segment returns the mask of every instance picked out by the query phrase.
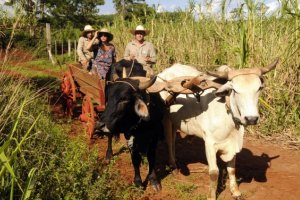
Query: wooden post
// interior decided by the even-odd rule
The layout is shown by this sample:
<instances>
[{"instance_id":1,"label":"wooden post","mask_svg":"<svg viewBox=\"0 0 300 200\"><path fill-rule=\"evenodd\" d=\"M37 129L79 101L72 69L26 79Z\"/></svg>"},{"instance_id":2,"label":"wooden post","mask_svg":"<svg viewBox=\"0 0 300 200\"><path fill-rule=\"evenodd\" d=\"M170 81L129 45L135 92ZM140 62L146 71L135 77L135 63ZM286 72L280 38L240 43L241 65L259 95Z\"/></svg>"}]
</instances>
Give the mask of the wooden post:
<instances>
[{"instance_id":1,"label":"wooden post","mask_svg":"<svg viewBox=\"0 0 300 200\"><path fill-rule=\"evenodd\" d=\"M56 62L52 55L51 48L51 35L50 24L48 23L46 23L46 35L47 45L47 49L49 57L49 58L51 61L54 66L56 63Z\"/></svg>"},{"instance_id":2,"label":"wooden post","mask_svg":"<svg viewBox=\"0 0 300 200\"><path fill-rule=\"evenodd\" d=\"M71 42L68 38L68 57L72 56L71 55Z\"/></svg>"},{"instance_id":3,"label":"wooden post","mask_svg":"<svg viewBox=\"0 0 300 200\"><path fill-rule=\"evenodd\" d=\"M57 41L55 39L55 57L57 57Z\"/></svg>"},{"instance_id":4,"label":"wooden post","mask_svg":"<svg viewBox=\"0 0 300 200\"><path fill-rule=\"evenodd\" d=\"M61 48L61 52L62 58L62 62L64 62L64 54L63 49L64 51L63 47L64 49L63 41L62 39Z\"/></svg>"},{"instance_id":5,"label":"wooden post","mask_svg":"<svg viewBox=\"0 0 300 200\"><path fill-rule=\"evenodd\" d=\"M76 40L74 40L74 54L75 62L77 62L77 49Z\"/></svg>"}]
</instances>

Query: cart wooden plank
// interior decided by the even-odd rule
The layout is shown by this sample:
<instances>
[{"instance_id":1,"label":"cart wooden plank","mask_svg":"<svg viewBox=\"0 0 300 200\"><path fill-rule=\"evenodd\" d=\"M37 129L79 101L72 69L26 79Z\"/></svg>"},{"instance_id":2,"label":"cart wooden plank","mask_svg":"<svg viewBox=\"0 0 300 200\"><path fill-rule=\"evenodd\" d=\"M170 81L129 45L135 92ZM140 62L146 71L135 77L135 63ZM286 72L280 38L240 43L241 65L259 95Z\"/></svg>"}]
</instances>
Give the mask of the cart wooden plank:
<instances>
[{"instance_id":1,"label":"cart wooden plank","mask_svg":"<svg viewBox=\"0 0 300 200\"><path fill-rule=\"evenodd\" d=\"M99 79L98 75L93 75L89 74L86 70L82 69L81 65L79 64L72 64L68 65L70 71L73 77L75 82L79 85L79 91L86 95L89 94L95 102L99 105L103 105L105 104L104 99L105 80Z\"/></svg>"}]
</instances>

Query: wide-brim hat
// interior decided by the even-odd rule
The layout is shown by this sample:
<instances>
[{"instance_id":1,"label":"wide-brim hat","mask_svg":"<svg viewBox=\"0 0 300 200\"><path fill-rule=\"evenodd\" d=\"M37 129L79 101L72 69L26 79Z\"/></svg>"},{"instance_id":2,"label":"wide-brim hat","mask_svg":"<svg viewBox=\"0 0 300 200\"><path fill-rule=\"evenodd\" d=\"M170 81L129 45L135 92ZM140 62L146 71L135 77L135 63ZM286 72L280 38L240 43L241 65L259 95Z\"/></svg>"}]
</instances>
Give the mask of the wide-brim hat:
<instances>
[{"instance_id":1,"label":"wide-brim hat","mask_svg":"<svg viewBox=\"0 0 300 200\"><path fill-rule=\"evenodd\" d=\"M93 29L91 25L87 25L83 28L85 29L81 32L83 33L89 32L93 32L96 30L94 29Z\"/></svg>"},{"instance_id":2,"label":"wide-brim hat","mask_svg":"<svg viewBox=\"0 0 300 200\"><path fill-rule=\"evenodd\" d=\"M113 39L113 34L109 32L111 31L107 30L109 29L103 28L97 33L99 34L103 33L107 34L108 38L108 41L112 41Z\"/></svg>"},{"instance_id":3,"label":"wide-brim hat","mask_svg":"<svg viewBox=\"0 0 300 200\"><path fill-rule=\"evenodd\" d=\"M142 25L139 25L135 28L137 29L131 30L130 29L130 34L131 32L134 36L136 32L145 32L145 35L148 35L150 32L150 30L146 30Z\"/></svg>"}]
</instances>

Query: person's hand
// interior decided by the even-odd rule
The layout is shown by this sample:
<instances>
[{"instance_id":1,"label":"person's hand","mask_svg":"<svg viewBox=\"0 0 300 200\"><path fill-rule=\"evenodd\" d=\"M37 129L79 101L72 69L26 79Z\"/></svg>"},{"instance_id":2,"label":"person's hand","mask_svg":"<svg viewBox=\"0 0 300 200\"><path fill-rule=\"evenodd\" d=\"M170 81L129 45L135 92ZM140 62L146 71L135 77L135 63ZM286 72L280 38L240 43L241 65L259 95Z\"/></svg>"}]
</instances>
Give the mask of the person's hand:
<instances>
[{"instance_id":1,"label":"person's hand","mask_svg":"<svg viewBox=\"0 0 300 200\"><path fill-rule=\"evenodd\" d=\"M134 60L135 59L135 55L131 54L130 56L130 60Z\"/></svg>"},{"instance_id":2,"label":"person's hand","mask_svg":"<svg viewBox=\"0 0 300 200\"><path fill-rule=\"evenodd\" d=\"M87 61L89 60L83 60L82 63L83 66L87 66L89 62Z\"/></svg>"},{"instance_id":3,"label":"person's hand","mask_svg":"<svg viewBox=\"0 0 300 200\"><path fill-rule=\"evenodd\" d=\"M145 59L146 63L152 62L151 61L149 56L148 55Z\"/></svg>"},{"instance_id":4,"label":"person's hand","mask_svg":"<svg viewBox=\"0 0 300 200\"><path fill-rule=\"evenodd\" d=\"M97 38L98 36L98 32L100 31L95 31L94 36L94 38Z\"/></svg>"}]
</instances>

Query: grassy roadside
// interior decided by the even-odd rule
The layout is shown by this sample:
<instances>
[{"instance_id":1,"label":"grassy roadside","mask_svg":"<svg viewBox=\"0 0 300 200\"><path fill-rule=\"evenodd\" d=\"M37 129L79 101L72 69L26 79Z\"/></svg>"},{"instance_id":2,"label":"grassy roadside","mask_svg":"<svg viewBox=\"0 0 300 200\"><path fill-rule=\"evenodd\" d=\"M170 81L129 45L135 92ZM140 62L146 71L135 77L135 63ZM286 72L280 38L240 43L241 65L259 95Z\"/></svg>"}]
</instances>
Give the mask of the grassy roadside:
<instances>
[{"instance_id":1,"label":"grassy roadside","mask_svg":"<svg viewBox=\"0 0 300 200\"><path fill-rule=\"evenodd\" d=\"M52 82L50 87L46 84L43 89L36 87L36 83L41 82L48 79L30 70L28 79L24 80L8 77L4 74L0 73L1 98L0 99L0 165L0 199L46 199L123 199L123 195L127 195L130 200L135 193L130 193L130 187L121 180L117 171L113 169L114 161L106 167L98 157L98 150L97 146L87 147L84 133L70 140L68 133L70 130L70 125L64 120L60 123L56 123L58 119L54 119L49 108L48 101L49 101L47 92L54 88L59 88L58 82Z\"/></svg>"}]
</instances>

